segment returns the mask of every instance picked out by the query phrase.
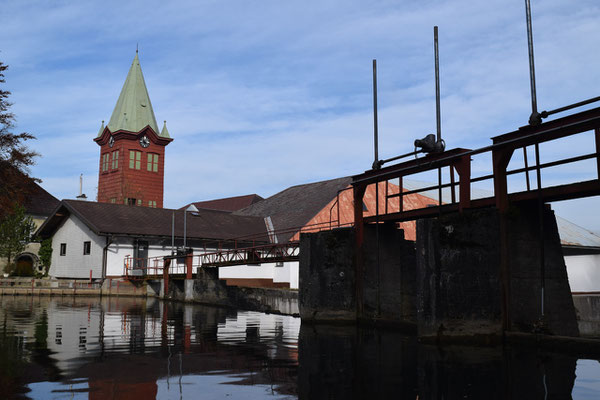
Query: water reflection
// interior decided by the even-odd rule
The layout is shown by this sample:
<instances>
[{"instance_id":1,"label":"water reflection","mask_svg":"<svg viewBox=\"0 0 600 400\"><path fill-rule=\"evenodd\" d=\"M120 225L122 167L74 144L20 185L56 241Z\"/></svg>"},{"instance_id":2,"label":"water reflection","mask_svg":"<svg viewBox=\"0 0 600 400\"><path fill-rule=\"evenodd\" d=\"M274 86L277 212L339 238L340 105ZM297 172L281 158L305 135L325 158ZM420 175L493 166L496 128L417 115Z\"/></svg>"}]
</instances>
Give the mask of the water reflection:
<instances>
[{"instance_id":1,"label":"water reflection","mask_svg":"<svg viewBox=\"0 0 600 400\"><path fill-rule=\"evenodd\" d=\"M565 355L519 349L448 347L441 348L419 344L416 339L394 331L322 326L301 326L298 318L178 303L165 303L152 299L122 298L82 298L12 297L0 296L0 398L113 399L182 399L186 398L301 399L466 399L597 398L600 394L600 365L597 361L579 360Z\"/></svg>"},{"instance_id":2,"label":"water reflection","mask_svg":"<svg viewBox=\"0 0 600 400\"><path fill-rule=\"evenodd\" d=\"M6 297L0 297L0 317L3 322L0 335L0 395L25 393L30 398L87 398L91 399L170 398L190 398L211 393L218 397L229 394L235 396L258 391L262 399L266 393L275 398L296 397L297 341L300 322L297 318L249 312L238 312L220 308L187 305L132 298L113 298L107 299ZM203 386L212 381L217 387L209 389Z\"/></svg>"}]
</instances>

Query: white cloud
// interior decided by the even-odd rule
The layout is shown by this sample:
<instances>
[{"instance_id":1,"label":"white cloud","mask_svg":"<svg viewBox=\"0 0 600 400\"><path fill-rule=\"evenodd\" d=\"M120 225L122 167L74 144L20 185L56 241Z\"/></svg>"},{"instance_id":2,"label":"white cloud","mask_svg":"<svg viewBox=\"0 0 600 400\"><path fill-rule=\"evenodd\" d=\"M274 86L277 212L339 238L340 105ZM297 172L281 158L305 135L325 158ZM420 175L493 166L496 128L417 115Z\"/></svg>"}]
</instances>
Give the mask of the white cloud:
<instances>
[{"instance_id":1,"label":"white cloud","mask_svg":"<svg viewBox=\"0 0 600 400\"><path fill-rule=\"evenodd\" d=\"M33 147L44 155L32 172L42 178L50 191L61 198L73 192L71 181L84 172L87 192L95 191L99 152L93 140L103 119L108 120L139 41L141 62L159 125L166 119L174 141L167 149L166 204L175 207L192 200L248 193L269 195L293 184L359 173L370 167L372 160L371 58L378 58L381 156L388 157L412 150L413 140L435 131L432 34L432 25L440 26L440 47L443 130L448 146L474 148L490 144L489 138L526 125L530 110L524 4L499 0L483 2L472 0L424 2L334 1L310 4L298 1L216 1L54 2L5 0L0 15L3 25L0 59L10 65L6 87L11 90L20 129L39 136ZM566 0L556 0L533 4L539 109L550 109L597 95L594 88L600 77L598 48L600 5L592 0L579 1L576 7ZM600 221L590 221L593 229L600 230ZM579 212L572 208L566 218Z\"/></svg>"}]
</instances>

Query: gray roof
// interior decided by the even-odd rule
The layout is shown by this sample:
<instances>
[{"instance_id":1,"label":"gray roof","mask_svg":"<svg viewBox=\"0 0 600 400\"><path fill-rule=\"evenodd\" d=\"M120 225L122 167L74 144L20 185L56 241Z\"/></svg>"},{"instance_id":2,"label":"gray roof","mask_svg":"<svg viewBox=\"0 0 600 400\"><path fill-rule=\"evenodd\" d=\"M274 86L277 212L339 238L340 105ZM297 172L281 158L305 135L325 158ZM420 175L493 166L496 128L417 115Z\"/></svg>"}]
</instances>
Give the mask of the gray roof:
<instances>
[{"instance_id":1,"label":"gray roof","mask_svg":"<svg viewBox=\"0 0 600 400\"><path fill-rule=\"evenodd\" d=\"M595 247L600 248L600 236L594 233L558 216L556 216L557 223L562 245L572 246Z\"/></svg>"},{"instance_id":2,"label":"gray roof","mask_svg":"<svg viewBox=\"0 0 600 400\"><path fill-rule=\"evenodd\" d=\"M290 239L294 233L307 223L327 205L337 194L341 190L349 186L352 180L351 176L301 185L290 187L268 198L233 213L234 215L265 217L270 216L276 231L290 230L290 232L277 235L280 242L284 242Z\"/></svg>"},{"instance_id":3,"label":"gray roof","mask_svg":"<svg viewBox=\"0 0 600 400\"><path fill-rule=\"evenodd\" d=\"M95 233L101 235L171 237L173 213L175 216L175 236L183 237L184 211L178 210L166 209L72 200L63 200L53 214L38 230L38 234L44 238L52 235L61 224L63 220L71 214L75 215L89 228ZM187 237L201 239L223 239L254 238L261 241L267 241L265 224L263 219L249 216L239 216L223 211L201 209L196 213L187 213Z\"/></svg>"}]
</instances>

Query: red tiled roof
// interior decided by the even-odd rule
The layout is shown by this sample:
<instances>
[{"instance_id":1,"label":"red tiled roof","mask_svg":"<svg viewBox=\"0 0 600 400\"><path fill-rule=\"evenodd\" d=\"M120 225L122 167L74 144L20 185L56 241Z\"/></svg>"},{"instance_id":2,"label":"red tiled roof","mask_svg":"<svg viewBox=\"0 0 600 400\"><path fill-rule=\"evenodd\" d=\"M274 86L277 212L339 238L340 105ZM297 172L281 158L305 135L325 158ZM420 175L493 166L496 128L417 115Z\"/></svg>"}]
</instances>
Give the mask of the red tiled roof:
<instances>
[{"instance_id":1,"label":"red tiled roof","mask_svg":"<svg viewBox=\"0 0 600 400\"><path fill-rule=\"evenodd\" d=\"M300 228L306 224L316 215L330 202L335 198L339 191L349 186L352 180L350 176L324 181L293 186L257 203L251 205L234 213L236 215L256 216L265 217L270 216L276 231L287 230L293 228ZM277 235L280 242L284 242L290 239L295 233L291 231Z\"/></svg>"}]
</instances>

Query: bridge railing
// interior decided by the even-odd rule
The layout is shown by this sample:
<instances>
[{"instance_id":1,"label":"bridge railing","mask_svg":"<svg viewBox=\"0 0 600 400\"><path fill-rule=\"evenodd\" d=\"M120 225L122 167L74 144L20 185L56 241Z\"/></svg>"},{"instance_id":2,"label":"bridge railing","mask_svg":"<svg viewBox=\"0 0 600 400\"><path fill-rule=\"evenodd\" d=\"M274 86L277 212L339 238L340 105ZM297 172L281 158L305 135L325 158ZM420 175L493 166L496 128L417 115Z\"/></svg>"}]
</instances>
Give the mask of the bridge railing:
<instances>
[{"instance_id":1,"label":"bridge railing","mask_svg":"<svg viewBox=\"0 0 600 400\"><path fill-rule=\"evenodd\" d=\"M353 224L342 224L338 221L329 219L329 221L310 224L300 227L295 227L274 231L275 236L285 235L291 239L282 243L268 243L254 241L256 235L252 235L219 241L211 241L215 248L204 247L198 252L187 255L172 255L168 254L146 258L137 258L130 256L125 257L123 267L123 276L131 280L139 280L163 277L166 267L169 275L189 276L192 272L196 272L198 268L207 267L224 267L238 265L255 265L284 262L297 261L299 256L299 242L296 238L302 233L329 230L333 227L351 226ZM264 233L259 234L264 238Z\"/></svg>"},{"instance_id":2,"label":"bridge railing","mask_svg":"<svg viewBox=\"0 0 600 400\"><path fill-rule=\"evenodd\" d=\"M432 216L441 213L476 207L496 206L500 208L508 207L509 201L532 200L540 198L544 201L556 201L590 196L600 194L600 107L535 126L527 126L513 132L492 138L493 144L476 150L459 148L379 169L374 169L353 177L355 219L366 222L391 221L405 221ZM431 185L410 190L401 190L404 180L416 174L437 172L437 182ZM376 186L376 210L364 213L360 206L368 186ZM488 181L488 190L484 196L472 196L472 184ZM475 157L488 160L488 165L478 163L478 170L483 169L486 173L474 176L472 163ZM407 202L408 195L421 195L434 198L435 202ZM573 141L582 142L587 139L586 145L576 148L564 144L561 139L577 136ZM578 163L583 166L585 162L593 165L567 171L564 167ZM544 156L540 145L547 144L553 154ZM559 177L566 173L573 175L566 178L568 183L557 184ZM513 182L509 191L508 178L519 178L518 182ZM563 167L561 171L557 171L557 167Z\"/></svg>"},{"instance_id":3,"label":"bridge railing","mask_svg":"<svg viewBox=\"0 0 600 400\"><path fill-rule=\"evenodd\" d=\"M165 260L171 258L171 256L157 256L146 258L135 258L127 255L124 260L123 271L123 276L131 280L139 280L162 277L165 265ZM185 256L179 258L175 257L173 262L169 266L169 274L186 274Z\"/></svg>"}]
</instances>

